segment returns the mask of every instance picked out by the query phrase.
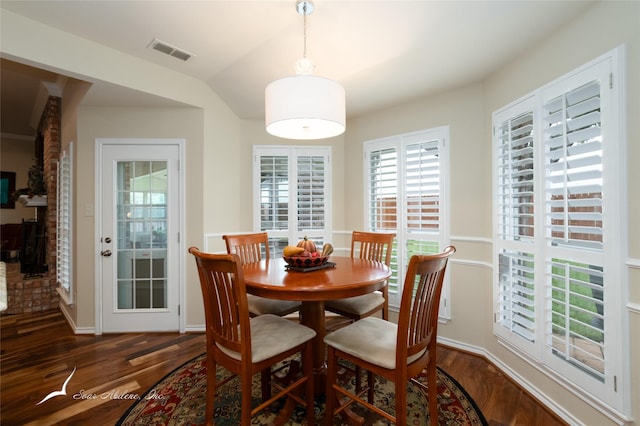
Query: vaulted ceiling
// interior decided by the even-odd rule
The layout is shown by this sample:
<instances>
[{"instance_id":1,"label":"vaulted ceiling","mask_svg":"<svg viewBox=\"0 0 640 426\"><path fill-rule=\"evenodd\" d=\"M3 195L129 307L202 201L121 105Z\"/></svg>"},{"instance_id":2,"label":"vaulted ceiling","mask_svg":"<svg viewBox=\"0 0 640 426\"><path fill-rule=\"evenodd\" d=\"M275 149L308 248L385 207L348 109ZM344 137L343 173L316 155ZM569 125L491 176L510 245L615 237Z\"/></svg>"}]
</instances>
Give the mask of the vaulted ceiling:
<instances>
[{"instance_id":1,"label":"vaulted ceiling","mask_svg":"<svg viewBox=\"0 0 640 426\"><path fill-rule=\"evenodd\" d=\"M336 80L346 87L347 99L347 116L351 117L484 79L516 56L525 55L529 49L551 37L556 30L592 5L592 1L411 1L315 0L315 12L307 18L307 54L316 64L316 74ZM227 1L18 1L2 0L0 7L28 18L202 80L214 90L240 118L259 119L264 115L264 88L272 80L292 74L295 61L303 55L303 18L296 13L295 0ZM23 133L31 118L28 104L38 90L39 80L55 80L56 75L2 60L2 133ZM85 102L97 105L159 102L140 93L97 85L89 91ZM154 38L194 55L189 61L183 61L148 48ZM14 117L19 111L22 118Z\"/></svg>"}]
</instances>

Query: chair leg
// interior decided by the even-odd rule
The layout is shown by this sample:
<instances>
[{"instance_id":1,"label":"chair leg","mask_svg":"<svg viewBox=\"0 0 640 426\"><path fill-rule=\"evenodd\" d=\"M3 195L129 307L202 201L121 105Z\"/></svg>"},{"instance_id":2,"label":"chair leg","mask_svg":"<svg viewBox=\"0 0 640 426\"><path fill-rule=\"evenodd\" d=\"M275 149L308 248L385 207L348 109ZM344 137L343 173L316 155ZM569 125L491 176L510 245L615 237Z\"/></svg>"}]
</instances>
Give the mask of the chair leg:
<instances>
[{"instance_id":1,"label":"chair leg","mask_svg":"<svg viewBox=\"0 0 640 426\"><path fill-rule=\"evenodd\" d=\"M358 394L361 392L362 388L362 374L361 367L359 366L355 366L354 370L355 378L355 393Z\"/></svg>"},{"instance_id":2,"label":"chair leg","mask_svg":"<svg viewBox=\"0 0 640 426\"><path fill-rule=\"evenodd\" d=\"M271 368L267 368L261 371L261 387L262 401L268 400L271 396Z\"/></svg>"},{"instance_id":3,"label":"chair leg","mask_svg":"<svg viewBox=\"0 0 640 426\"><path fill-rule=\"evenodd\" d=\"M437 374L436 370L435 353L434 356L427 366L427 380L428 390L427 388L430 423L432 425L438 425L439 421L439 415L437 395Z\"/></svg>"},{"instance_id":4,"label":"chair leg","mask_svg":"<svg viewBox=\"0 0 640 426\"><path fill-rule=\"evenodd\" d=\"M328 345L327 364L326 391L325 418L325 426L333 426L333 416L336 406L336 400L337 396L333 386L336 382L337 376L337 361L335 357L335 349Z\"/></svg>"},{"instance_id":5,"label":"chair leg","mask_svg":"<svg viewBox=\"0 0 640 426\"><path fill-rule=\"evenodd\" d=\"M215 399L216 385L216 368L217 368L215 360L211 357L207 356L207 380L206 401L205 416L206 426L213 426L213 420Z\"/></svg>"},{"instance_id":6,"label":"chair leg","mask_svg":"<svg viewBox=\"0 0 640 426\"><path fill-rule=\"evenodd\" d=\"M389 313L388 300L388 283L384 286L382 291L384 300L382 312L382 317L384 320L388 320Z\"/></svg>"},{"instance_id":7,"label":"chair leg","mask_svg":"<svg viewBox=\"0 0 640 426\"><path fill-rule=\"evenodd\" d=\"M367 374L368 397L368 402L372 404L374 403L375 382L375 378L374 374L370 371L368 371Z\"/></svg>"},{"instance_id":8,"label":"chair leg","mask_svg":"<svg viewBox=\"0 0 640 426\"><path fill-rule=\"evenodd\" d=\"M396 426L406 426L407 422L406 414L407 406L407 391L408 381L405 380L394 383L396 396L395 411ZM433 426L433 422L429 425Z\"/></svg>"},{"instance_id":9,"label":"chair leg","mask_svg":"<svg viewBox=\"0 0 640 426\"><path fill-rule=\"evenodd\" d=\"M315 395L313 367L312 363L313 355L313 348L310 340L305 345L302 356L303 370L304 374L307 378L305 393L307 408L306 406L307 424L311 426L315 425Z\"/></svg>"},{"instance_id":10,"label":"chair leg","mask_svg":"<svg viewBox=\"0 0 640 426\"><path fill-rule=\"evenodd\" d=\"M241 388L241 426L249 426L251 421L252 411L251 401L252 387L252 378L251 374L240 374Z\"/></svg>"}]
</instances>

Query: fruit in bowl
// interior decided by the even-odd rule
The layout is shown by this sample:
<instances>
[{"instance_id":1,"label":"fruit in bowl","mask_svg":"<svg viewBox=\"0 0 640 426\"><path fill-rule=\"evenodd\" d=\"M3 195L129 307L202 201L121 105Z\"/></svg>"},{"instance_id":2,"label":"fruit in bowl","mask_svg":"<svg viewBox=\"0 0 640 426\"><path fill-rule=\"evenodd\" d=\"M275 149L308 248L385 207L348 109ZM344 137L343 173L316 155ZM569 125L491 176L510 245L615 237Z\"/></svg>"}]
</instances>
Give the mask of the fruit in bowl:
<instances>
[{"instance_id":1,"label":"fruit in bowl","mask_svg":"<svg viewBox=\"0 0 640 426\"><path fill-rule=\"evenodd\" d=\"M319 266L327 263L329 256L333 251L333 247L328 243L324 245L322 252L317 251L316 244L306 236L295 246L286 246L283 250L283 257L290 266L305 267Z\"/></svg>"},{"instance_id":2,"label":"fruit in bowl","mask_svg":"<svg viewBox=\"0 0 640 426\"><path fill-rule=\"evenodd\" d=\"M290 256L283 256L286 263L291 266L302 267L306 267L319 266L325 264L328 260L330 256L322 256L318 251L312 253L304 252L300 255Z\"/></svg>"}]
</instances>

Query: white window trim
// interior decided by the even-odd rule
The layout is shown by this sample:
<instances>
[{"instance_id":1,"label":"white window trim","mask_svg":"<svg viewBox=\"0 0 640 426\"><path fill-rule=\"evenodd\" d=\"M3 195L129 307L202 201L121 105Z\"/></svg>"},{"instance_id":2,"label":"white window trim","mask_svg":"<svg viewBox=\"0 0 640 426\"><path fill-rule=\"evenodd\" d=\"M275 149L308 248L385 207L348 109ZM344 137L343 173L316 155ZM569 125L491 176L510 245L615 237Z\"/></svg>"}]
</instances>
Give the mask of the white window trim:
<instances>
[{"instance_id":1,"label":"white window trim","mask_svg":"<svg viewBox=\"0 0 640 426\"><path fill-rule=\"evenodd\" d=\"M579 372L565 363L561 365L545 348L544 334L545 288L544 281L536 289L536 320L537 326L535 343L527 342L505 332L496 320L499 314L497 266L494 269L494 333L503 344L534 367L580 398L586 401L608 417L617 421L627 421L631 413L630 388L630 365L629 352L620 350L629 332L628 312L624 308L628 302L628 278L624 271L624 250L627 246L627 215L628 209L626 201L626 125L625 104L624 47L621 46L572 71L493 113L494 129L507 116L513 117L529 108L534 114L536 149L535 206L536 240L536 277L544 275L545 238L544 234L545 212L544 199L538 194L544 194L544 177L542 127L541 113L545 98L550 98L546 91L574 76L600 66L609 66L609 81L602 81L602 98L614 96L614 101L606 100L611 109L603 114L602 121L607 123L603 136L607 141L620 141L602 148L608 150L603 160L604 190L608 197L615 200L615 208L611 210L603 240L608 242L604 263L608 282L620 282L620 287L605 293L605 384ZM498 264L497 254L501 248L519 250L519 243L499 239L497 225L497 167L494 163L493 205L494 211L494 265ZM494 134L492 156L495 163L496 139Z\"/></svg>"}]
</instances>

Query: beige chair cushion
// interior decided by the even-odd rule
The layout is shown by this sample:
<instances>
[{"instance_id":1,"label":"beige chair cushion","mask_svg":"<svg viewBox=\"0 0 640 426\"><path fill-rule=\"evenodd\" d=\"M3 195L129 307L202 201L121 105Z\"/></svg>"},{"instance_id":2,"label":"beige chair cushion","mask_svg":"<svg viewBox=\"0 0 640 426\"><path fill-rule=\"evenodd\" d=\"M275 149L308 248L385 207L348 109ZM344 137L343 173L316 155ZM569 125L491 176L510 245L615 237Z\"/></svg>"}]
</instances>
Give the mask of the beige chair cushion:
<instances>
[{"instance_id":1,"label":"beige chair cushion","mask_svg":"<svg viewBox=\"0 0 640 426\"><path fill-rule=\"evenodd\" d=\"M363 295L349 298L327 301L325 305L344 311L359 315L364 315L380 305L384 304L384 298L381 292L374 292Z\"/></svg>"},{"instance_id":2,"label":"beige chair cushion","mask_svg":"<svg viewBox=\"0 0 640 426\"><path fill-rule=\"evenodd\" d=\"M255 315L274 314L278 315L282 312L286 312L301 305L301 302L297 301L288 301L265 298L249 294L247 294L247 299L249 312Z\"/></svg>"},{"instance_id":3,"label":"beige chair cushion","mask_svg":"<svg viewBox=\"0 0 640 426\"><path fill-rule=\"evenodd\" d=\"M366 317L338 330L328 334L324 339L326 344L370 363L389 369L396 369L396 351L397 325L391 322L375 317ZM407 364L409 364L421 356L424 352L408 357Z\"/></svg>"},{"instance_id":4,"label":"beige chair cushion","mask_svg":"<svg viewBox=\"0 0 640 426\"><path fill-rule=\"evenodd\" d=\"M290 349L315 337L317 333L312 329L294 322L272 314L266 314L250 319L252 354L252 363L257 363ZM230 350L219 345L217 345L222 352L235 359L240 360L240 353Z\"/></svg>"}]
</instances>

